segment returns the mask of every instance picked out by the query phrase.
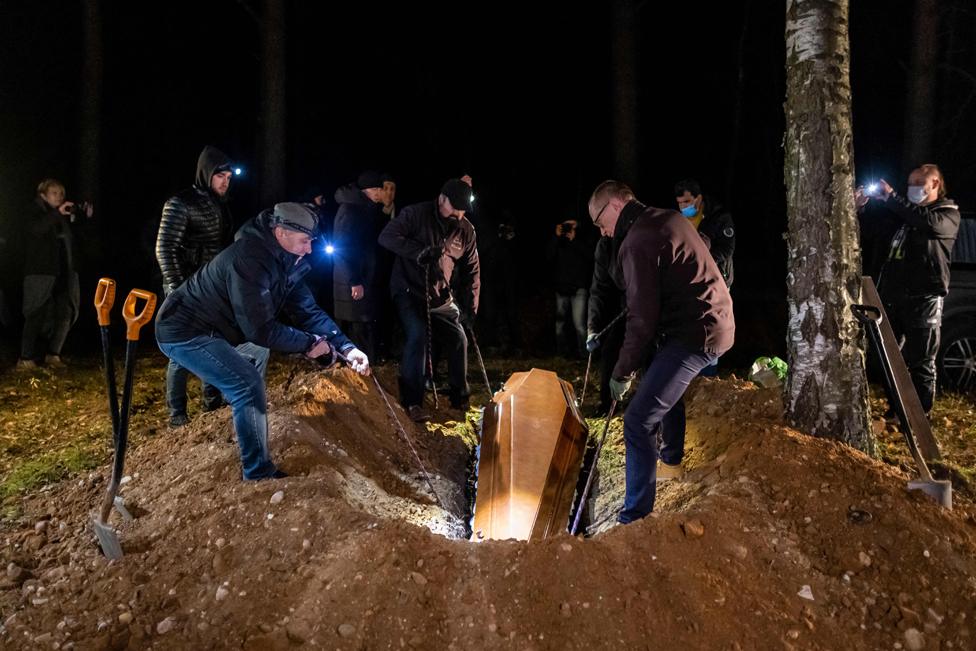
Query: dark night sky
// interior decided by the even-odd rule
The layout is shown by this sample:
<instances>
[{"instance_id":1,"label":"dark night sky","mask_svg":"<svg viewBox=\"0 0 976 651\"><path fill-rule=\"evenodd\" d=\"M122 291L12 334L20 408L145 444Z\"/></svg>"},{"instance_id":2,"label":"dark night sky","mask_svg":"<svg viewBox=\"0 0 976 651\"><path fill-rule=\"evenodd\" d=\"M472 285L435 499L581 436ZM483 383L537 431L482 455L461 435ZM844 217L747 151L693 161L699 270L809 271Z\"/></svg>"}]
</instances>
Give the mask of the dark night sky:
<instances>
[{"instance_id":1,"label":"dark night sky","mask_svg":"<svg viewBox=\"0 0 976 651\"><path fill-rule=\"evenodd\" d=\"M612 171L609 3L590 2L572 11L563 4L458 3L437 12L414 3L382 11L366 3L290 3L287 16L288 198L301 199L315 186L330 193L367 166L391 170L399 182L398 205L431 198L446 177L472 173L486 214L509 208L517 218L528 287L544 295L540 268L531 262L558 220L584 213L589 191ZM695 176L721 196L731 179L730 205L738 227L736 306L742 355L783 348L785 253L785 201L782 176L785 2L644 2L640 11L639 177L629 180L644 202L672 206L672 184L682 176ZM86 268L91 275L113 274L142 283L150 264L138 250L140 233L157 219L164 199L191 183L196 157L204 144L214 144L240 160L251 173L234 187L234 213L241 221L256 213L259 76L258 26L239 1L123 3L105 1L102 175L98 210L102 254ZM4 0L0 6L0 217L10 230L43 176L59 177L76 200L78 119L82 58L81 2ZM905 0L881 3L854 1L851 19L856 160L859 178L881 174L903 186L901 162L912 3ZM951 192L965 209L975 204L976 107L960 108L976 87L973 40L976 18L961 0L944 4L959 33L940 55L937 144L931 159L943 165ZM744 29L742 125L738 155L730 166L739 41Z\"/></svg>"}]
</instances>

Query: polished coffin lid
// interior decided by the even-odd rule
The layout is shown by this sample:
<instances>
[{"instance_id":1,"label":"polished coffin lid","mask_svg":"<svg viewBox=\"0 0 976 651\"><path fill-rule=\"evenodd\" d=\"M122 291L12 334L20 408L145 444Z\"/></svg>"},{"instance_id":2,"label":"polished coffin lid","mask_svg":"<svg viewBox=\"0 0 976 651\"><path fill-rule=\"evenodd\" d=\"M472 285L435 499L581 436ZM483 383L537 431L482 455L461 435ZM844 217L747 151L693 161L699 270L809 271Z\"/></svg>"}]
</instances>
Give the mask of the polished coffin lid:
<instances>
[{"instance_id":1,"label":"polished coffin lid","mask_svg":"<svg viewBox=\"0 0 976 651\"><path fill-rule=\"evenodd\" d=\"M483 423L472 539L476 541L490 539L515 539L526 540L543 538L566 530L586 442L586 426L576 407L572 386L550 371L534 369L528 372L514 373L486 410Z\"/></svg>"}]
</instances>

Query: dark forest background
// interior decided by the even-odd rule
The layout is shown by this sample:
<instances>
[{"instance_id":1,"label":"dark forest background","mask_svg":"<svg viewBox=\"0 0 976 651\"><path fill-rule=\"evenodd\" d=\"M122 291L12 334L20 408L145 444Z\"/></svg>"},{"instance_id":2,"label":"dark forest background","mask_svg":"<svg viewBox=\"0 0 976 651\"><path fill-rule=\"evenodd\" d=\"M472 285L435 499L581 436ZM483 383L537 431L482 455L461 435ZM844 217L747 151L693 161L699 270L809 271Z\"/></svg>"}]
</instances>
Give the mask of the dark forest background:
<instances>
[{"instance_id":1,"label":"dark forest background","mask_svg":"<svg viewBox=\"0 0 976 651\"><path fill-rule=\"evenodd\" d=\"M673 182L690 175L732 210L737 226L735 301L739 341L725 363L742 366L759 354L782 354L785 347L785 197L782 166L785 2L588 2L569 10L565 4L464 3L437 8L265 0L154 3L25 1L3 0L0 4L0 227L7 242L0 261L3 285L16 318L19 231L38 180L53 176L65 182L69 199L95 201L94 233L83 242L83 313L66 346L67 355L96 346L90 296L98 276L114 276L122 289L153 283L152 237L164 199L192 183L197 155L205 143L217 146L240 162L246 174L232 184L234 218L240 223L277 200L302 200L352 181L365 167L386 170L398 180L398 206L432 198L446 177L473 175L480 216L492 221L507 210L515 221L524 336L531 353L552 354L550 289L541 253L556 224L571 217L585 220L587 195L599 181L614 176L630 183L645 203L674 206ZM944 169L950 193L968 214L976 204L976 9L963 0L852 1L850 20L856 170L860 181L883 177L902 190L909 169L920 162L936 162ZM17 321L2 330L7 359L16 355Z\"/></svg>"}]
</instances>

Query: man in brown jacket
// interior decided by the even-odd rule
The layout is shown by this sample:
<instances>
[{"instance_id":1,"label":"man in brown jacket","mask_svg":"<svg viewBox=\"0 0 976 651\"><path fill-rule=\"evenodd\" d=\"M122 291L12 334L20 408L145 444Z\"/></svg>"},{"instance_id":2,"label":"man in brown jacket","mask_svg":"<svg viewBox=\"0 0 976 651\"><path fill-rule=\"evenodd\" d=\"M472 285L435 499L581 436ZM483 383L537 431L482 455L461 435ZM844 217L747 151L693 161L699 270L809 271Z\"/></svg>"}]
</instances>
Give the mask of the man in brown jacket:
<instances>
[{"instance_id":1,"label":"man in brown jacket","mask_svg":"<svg viewBox=\"0 0 976 651\"><path fill-rule=\"evenodd\" d=\"M624 183L607 180L596 188L589 201L589 215L604 235L620 241L619 252L611 272L614 281L625 294L628 312L624 340L611 380L611 392L615 401L623 400L637 372L643 370L643 377L623 419L626 450L626 496L618 521L625 524L644 517L654 509L658 453L656 442L657 428L673 406L679 405L690 382L708 364L732 347L734 339L734 320L731 297L722 275L704 243L692 225L677 211L643 206ZM683 452L683 436L664 436L661 457L662 463L679 468Z\"/></svg>"}]
</instances>

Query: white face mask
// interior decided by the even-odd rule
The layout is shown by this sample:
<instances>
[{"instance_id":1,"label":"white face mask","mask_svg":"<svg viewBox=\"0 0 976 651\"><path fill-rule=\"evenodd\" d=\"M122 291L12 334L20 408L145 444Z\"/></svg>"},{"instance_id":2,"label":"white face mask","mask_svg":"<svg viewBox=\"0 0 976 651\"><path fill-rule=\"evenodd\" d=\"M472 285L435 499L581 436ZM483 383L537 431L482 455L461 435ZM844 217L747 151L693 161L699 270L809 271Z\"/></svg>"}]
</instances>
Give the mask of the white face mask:
<instances>
[{"instance_id":1,"label":"white face mask","mask_svg":"<svg viewBox=\"0 0 976 651\"><path fill-rule=\"evenodd\" d=\"M921 204L926 201L929 193L925 188L925 186L908 186L907 197L912 203Z\"/></svg>"}]
</instances>

